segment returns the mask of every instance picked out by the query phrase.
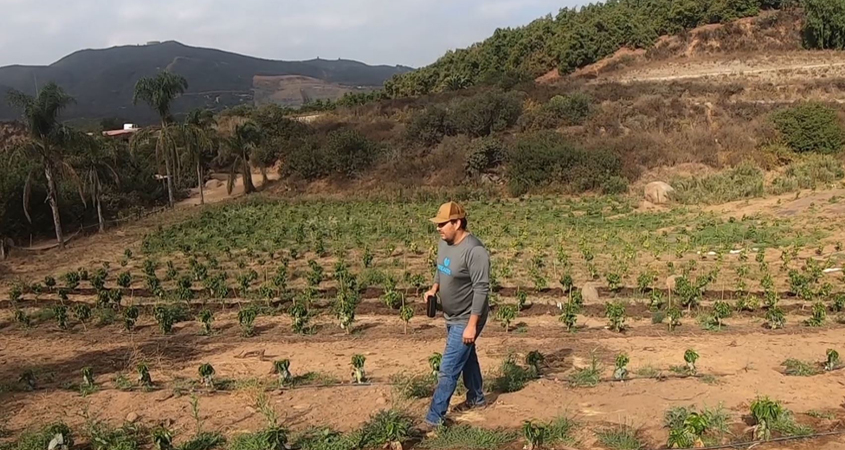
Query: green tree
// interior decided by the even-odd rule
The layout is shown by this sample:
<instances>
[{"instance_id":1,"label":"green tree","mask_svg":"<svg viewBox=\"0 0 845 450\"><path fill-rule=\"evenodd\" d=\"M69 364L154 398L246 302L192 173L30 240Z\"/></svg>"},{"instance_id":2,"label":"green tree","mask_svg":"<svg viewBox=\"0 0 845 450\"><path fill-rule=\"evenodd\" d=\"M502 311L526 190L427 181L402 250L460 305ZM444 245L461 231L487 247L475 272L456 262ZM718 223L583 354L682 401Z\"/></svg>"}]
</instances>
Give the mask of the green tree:
<instances>
[{"instance_id":1,"label":"green tree","mask_svg":"<svg viewBox=\"0 0 845 450\"><path fill-rule=\"evenodd\" d=\"M185 145L185 154L196 167L197 183L200 196L200 204L204 204L204 189L203 166L207 152L213 148L215 143L216 135L214 128L216 122L213 114L210 110L204 109L195 109L188 113L181 126L182 138Z\"/></svg>"},{"instance_id":2,"label":"green tree","mask_svg":"<svg viewBox=\"0 0 845 450\"><path fill-rule=\"evenodd\" d=\"M250 158L252 153L261 142L261 132L258 126L253 122L250 121L236 126L232 135L223 139L223 146L224 152L220 155L227 163L230 167L230 171L227 187L227 191L230 195L233 190L238 171L240 170L243 180L245 194L249 194L255 192L255 187L252 181L252 176L250 162Z\"/></svg>"},{"instance_id":3,"label":"green tree","mask_svg":"<svg viewBox=\"0 0 845 450\"><path fill-rule=\"evenodd\" d=\"M96 208L100 232L105 231L105 224L102 209L102 202L103 180L110 181L119 186L120 178L116 169L116 150L114 141L108 141L102 138L86 137L78 153L71 159L71 163L81 175L83 186L83 191L90 195L92 206Z\"/></svg>"},{"instance_id":4,"label":"green tree","mask_svg":"<svg viewBox=\"0 0 845 450\"><path fill-rule=\"evenodd\" d=\"M74 99L55 83L50 82L39 91L35 98L16 90L11 90L8 94L8 102L23 111L23 120L27 128L28 138L24 143L14 148L15 153L38 163L27 175L24 191L24 211L28 221L32 223L28 205L33 181L37 171L43 171L47 185L47 199L52 211L53 221L59 248L64 248L64 243L58 199L57 178L60 174L65 174L78 181L76 173L66 160L67 153L77 142L78 134L68 127L59 123L58 118L63 110L74 103Z\"/></svg>"},{"instance_id":5,"label":"green tree","mask_svg":"<svg viewBox=\"0 0 845 450\"><path fill-rule=\"evenodd\" d=\"M175 99L189 87L186 78L168 71L164 71L153 77L143 77L136 83L133 100L135 104L142 101L148 104L160 116L160 127L157 132L156 147L156 155L164 161L166 172L169 204L172 208L175 202L174 197L174 183L173 174L179 172L175 166L178 162L176 143L177 130L173 123L173 119L171 115L171 106ZM133 143L151 137L149 132L140 133L133 136Z\"/></svg>"},{"instance_id":6,"label":"green tree","mask_svg":"<svg viewBox=\"0 0 845 450\"><path fill-rule=\"evenodd\" d=\"M805 47L820 49L845 49L845 0L803 0L802 4L805 11L805 18L803 32L803 42Z\"/></svg>"}]
</instances>

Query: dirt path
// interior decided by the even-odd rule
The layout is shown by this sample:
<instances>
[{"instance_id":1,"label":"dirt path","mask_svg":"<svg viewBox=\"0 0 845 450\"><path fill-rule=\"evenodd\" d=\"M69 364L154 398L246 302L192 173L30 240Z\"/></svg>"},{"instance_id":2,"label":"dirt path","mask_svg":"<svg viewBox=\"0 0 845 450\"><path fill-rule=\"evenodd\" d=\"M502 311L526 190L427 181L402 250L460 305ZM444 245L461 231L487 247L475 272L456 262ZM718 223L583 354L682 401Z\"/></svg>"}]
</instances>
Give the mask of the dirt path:
<instances>
[{"instance_id":1,"label":"dirt path","mask_svg":"<svg viewBox=\"0 0 845 450\"><path fill-rule=\"evenodd\" d=\"M219 184L209 187L204 188L204 196L206 204L212 204L235 199L242 197L244 193L243 177L239 175L236 180L235 185L230 195L227 190L227 175L217 174L212 176L212 180L217 180ZM194 206L200 205L200 199L199 190L195 188L190 191L190 197L177 203L177 207ZM252 173L252 179L253 183L257 189L262 189L264 182L261 173ZM268 171L268 180L271 182L279 180L280 176L277 171Z\"/></svg>"},{"instance_id":2,"label":"dirt path","mask_svg":"<svg viewBox=\"0 0 845 450\"><path fill-rule=\"evenodd\" d=\"M81 427L83 410L118 423L130 414L136 414L145 425L154 425L165 419L173 420L176 431L190 431L193 426L188 398L178 393L196 377L196 367L207 361L216 368L218 380L231 379L236 388L200 396L200 406L206 429L223 431L226 435L261 428L263 419L254 407L257 382L273 383L272 360L290 358L294 375L314 371L348 384L350 357L356 353L365 353L371 386L312 387L269 393L284 423L295 431L322 424L349 432L362 424L373 412L399 404L420 417L424 413L428 400L405 400L389 385L392 377L404 373L425 373L427 356L442 350L442 321L415 317L410 334L404 336L399 318L364 316L357 322L360 330L349 337L326 319L317 335L303 337L292 334L288 317L260 317L257 323L260 334L253 338L241 338L234 313L215 320L216 334L210 337L199 336L197 323L179 323L172 336L161 336L152 322L143 319L137 332L125 333L116 325L61 333L47 323L27 332L6 326L0 350L0 379L12 380L27 367L35 370L42 387L34 393L1 393L13 433L31 424L62 420ZM554 316L525 318L526 333L506 332L492 322L479 343L479 357L490 384L498 364L511 353L520 358L535 348L547 355L546 377L515 393L490 393L491 408L458 416L459 421L485 428L519 428L523 419L549 420L564 414L578 420L584 449L595 448L591 431L608 423L627 424L640 428L650 448L657 448L667 437L661 425L665 410L677 406L724 406L735 424L748 412L748 403L759 395L772 395L797 414L800 421L826 429L845 416L840 404L845 394L841 371L805 378L784 376L781 364L786 358L821 361L827 348L845 349L841 326L809 330L793 324L781 333L764 332L754 320L730 319L728 329L719 333L689 330L675 336L662 331L651 337L606 332L568 334L561 327ZM630 356L632 375L648 367L671 376L664 380L644 378L622 383L604 382L593 388L577 388L564 381L577 369L589 366L593 351L602 364L602 376L609 379L616 353L625 352ZM114 378L121 373L133 380L135 363L146 360L160 389L150 392L126 392L115 389ZM701 355L698 371L710 379L677 378L669 371L670 366L683 364L683 352L692 347ZM93 366L101 390L83 398L67 386L77 383L82 366ZM836 419L816 422L804 414L810 410L831 414ZM633 321L632 330L656 327L647 321ZM587 326L601 326L601 319L587 319ZM247 352L263 351L260 357L241 357Z\"/></svg>"}]
</instances>

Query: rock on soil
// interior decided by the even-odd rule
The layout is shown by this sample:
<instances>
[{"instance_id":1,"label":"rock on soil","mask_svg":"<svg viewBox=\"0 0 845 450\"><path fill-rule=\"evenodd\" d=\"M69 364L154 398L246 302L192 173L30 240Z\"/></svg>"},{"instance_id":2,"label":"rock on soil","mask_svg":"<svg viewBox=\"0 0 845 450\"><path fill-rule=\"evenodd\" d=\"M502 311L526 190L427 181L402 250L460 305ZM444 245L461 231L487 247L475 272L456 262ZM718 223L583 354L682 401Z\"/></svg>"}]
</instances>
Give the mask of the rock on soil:
<instances>
[{"instance_id":1,"label":"rock on soil","mask_svg":"<svg viewBox=\"0 0 845 450\"><path fill-rule=\"evenodd\" d=\"M664 204L668 202L670 194L674 192L674 188L665 182L657 181L658 182L653 182L646 185L644 194L646 200L653 204Z\"/></svg>"},{"instance_id":2,"label":"rock on soil","mask_svg":"<svg viewBox=\"0 0 845 450\"><path fill-rule=\"evenodd\" d=\"M585 284L584 284L581 290L582 296L585 303L592 302L599 302L598 286L599 287L597 283L590 282Z\"/></svg>"}]
</instances>

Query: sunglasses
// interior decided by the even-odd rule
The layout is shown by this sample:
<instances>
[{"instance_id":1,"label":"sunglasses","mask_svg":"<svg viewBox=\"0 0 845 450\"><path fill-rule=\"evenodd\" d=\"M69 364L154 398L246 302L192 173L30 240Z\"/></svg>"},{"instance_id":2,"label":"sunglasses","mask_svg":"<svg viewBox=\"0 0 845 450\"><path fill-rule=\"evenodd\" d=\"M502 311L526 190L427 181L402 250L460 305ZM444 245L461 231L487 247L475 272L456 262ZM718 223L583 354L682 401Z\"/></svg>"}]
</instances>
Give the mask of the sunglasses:
<instances>
[{"instance_id":1,"label":"sunglasses","mask_svg":"<svg viewBox=\"0 0 845 450\"><path fill-rule=\"evenodd\" d=\"M442 228L451 223L451 221L447 222L439 223L436 225L438 229Z\"/></svg>"}]
</instances>

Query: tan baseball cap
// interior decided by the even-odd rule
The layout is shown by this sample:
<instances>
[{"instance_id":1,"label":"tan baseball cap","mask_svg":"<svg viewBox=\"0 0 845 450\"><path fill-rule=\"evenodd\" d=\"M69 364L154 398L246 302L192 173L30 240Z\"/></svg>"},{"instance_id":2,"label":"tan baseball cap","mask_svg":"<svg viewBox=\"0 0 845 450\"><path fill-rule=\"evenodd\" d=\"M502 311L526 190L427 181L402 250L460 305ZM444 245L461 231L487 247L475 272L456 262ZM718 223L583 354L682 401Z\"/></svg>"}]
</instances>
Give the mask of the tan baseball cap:
<instances>
[{"instance_id":1,"label":"tan baseball cap","mask_svg":"<svg viewBox=\"0 0 845 450\"><path fill-rule=\"evenodd\" d=\"M460 204L453 202L449 202L444 204L440 207L436 216L430 219L430 221L436 224L445 223L454 220L462 219L466 218L466 211Z\"/></svg>"}]
</instances>

